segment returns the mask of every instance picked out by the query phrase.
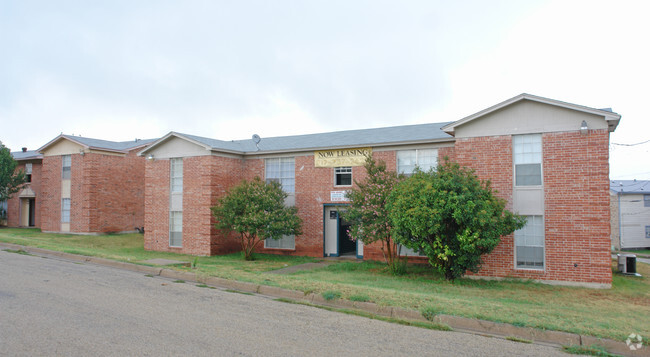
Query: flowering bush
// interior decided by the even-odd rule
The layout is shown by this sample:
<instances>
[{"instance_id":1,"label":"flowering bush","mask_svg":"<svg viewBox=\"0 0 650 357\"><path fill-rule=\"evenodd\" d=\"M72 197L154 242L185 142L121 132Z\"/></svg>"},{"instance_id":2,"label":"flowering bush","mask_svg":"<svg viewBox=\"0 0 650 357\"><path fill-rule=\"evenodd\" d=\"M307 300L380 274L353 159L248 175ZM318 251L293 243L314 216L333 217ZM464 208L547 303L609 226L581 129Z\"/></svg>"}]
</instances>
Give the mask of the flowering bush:
<instances>
[{"instance_id":1,"label":"flowering bush","mask_svg":"<svg viewBox=\"0 0 650 357\"><path fill-rule=\"evenodd\" d=\"M387 210L387 200L393 188L399 180L398 175L394 172L388 171L383 161L376 162L373 158L368 156L364 165L367 175L364 181L359 182L355 180L356 188L349 190L346 195L350 201L350 206L342 216L351 224L349 232L351 238L360 240L367 245L377 241L381 241L381 249L386 262L393 273L399 273L403 268L404 264L398 264L398 258L397 245L392 237L392 223Z\"/></svg>"}]
</instances>

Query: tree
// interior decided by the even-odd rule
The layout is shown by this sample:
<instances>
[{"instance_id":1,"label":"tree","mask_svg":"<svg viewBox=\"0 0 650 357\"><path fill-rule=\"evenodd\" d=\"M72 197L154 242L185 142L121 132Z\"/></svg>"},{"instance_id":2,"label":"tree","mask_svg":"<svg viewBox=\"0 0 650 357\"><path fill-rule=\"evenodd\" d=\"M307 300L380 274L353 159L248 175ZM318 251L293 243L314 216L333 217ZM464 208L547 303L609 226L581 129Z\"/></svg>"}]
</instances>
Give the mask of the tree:
<instances>
[{"instance_id":1,"label":"tree","mask_svg":"<svg viewBox=\"0 0 650 357\"><path fill-rule=\"evenodd\" d=\"M227 194L219 200L218 206L210 208L217 221L215 227L229 233L234 231L240 235L242 251L245 260L254 260L253 253L257 245L266 239L279 239L284 235L300 235L302 221L297 215L297 207L285 207L284 202L288 195L282 189L279 182L265 183L257 177L251 181L244 180L238 185L229 190Z\"/></svg>"},{"instance_id":2,"label":"tree","mask_svg":"<svg viewBox=\"0 0 650 357\"><path fill-rule=\"evenodd\" d=\"M0 142L0 201L8 200L12 195L20 190L25 182L25 175L23 170L16 171L17 162L12 157L9 149Z\"/></svg>"},{"instance_id":3,"label":"tree","mask_svg":"<svg viewBox=\"0 0 650 357\"><path fill-rule=\"evenodd\" d=\"M477 273L481 263L481 255L491 252L500 242L500 237L511 233L525 225L526 219L505 209L506 201L495 196L489 181L480 181L471 170L451 162L445 157L445 162L437 167L436 171L422 172L417 170L414 175L398 184L389 199L389 209L396 239L405 246L423 252L429 259L430 264L443 274L447 280L453 280L464 275L467 270Z\"/></svg>"},{"instance_id":4,"label":"tree","mask_svg":"<svg viewBox=\"0 0 650 357\"><path fill-rule=\"evenodd\" d=\"M385 162L381 161L377 162L369 155L364 164L367 174L366 178L361 182L354 180L357 187L349 190L346 195L350 201L350 206L342 216L351 224L349 233L353 240L359 239L366 245L377 241L381 241L381 250L390 270L394 273L400 273L400 265L396 242L392 239L392 223L387 210L387 200L392 190L398 182L398 175L394 172L387 170Z\"/></svg>"}]
</instances>

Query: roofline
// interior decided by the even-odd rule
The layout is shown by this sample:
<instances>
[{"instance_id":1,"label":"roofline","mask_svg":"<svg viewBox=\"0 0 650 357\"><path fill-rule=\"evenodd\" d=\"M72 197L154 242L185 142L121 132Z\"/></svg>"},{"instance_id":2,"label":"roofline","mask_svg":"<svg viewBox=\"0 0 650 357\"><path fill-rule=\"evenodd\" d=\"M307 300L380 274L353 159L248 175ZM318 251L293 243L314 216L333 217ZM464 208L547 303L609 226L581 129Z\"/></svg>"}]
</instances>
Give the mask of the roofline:
<instances>
[{"instance_id":1,"label":"roofline","mask_svg":"<svg viewBox=\"0 0 650 357\"><path fill-rule=\"evenodd\" d=\"M452 137L447 138L435 139L391 142L371 144L373 143L363 144L331 146L313 147L308 147L296 149L274 150L263 151L265 150L246 152L241 152L240 154L247 156L290 153L295 152L304 152L320 150L334 150L361 147L386 147L404 145L413 145L435 143L454 142L456 138ZM225 150L213 150L213 152L229 152Z\"/></svg>"},{"instance_id":2,"label":"roofline","mask_svg":"<svg viewBox=\"0 0 650 357\"><path fill-rule=\"evenodd\" d=\"M176 137L190 142L200 146L213 153L222 153L246 156L264 155L271 154L279 154L297 152L301 152L326 149L333 150L363 146L376 147L383 147L401 145L413 145L431 143L455 142L455 138L450 136L446 138L419 140L403 141L376 143L332 146L308 147L291 149L277 150L242 151L219 148L215 148L190 138L180 133L175 132L171 132L159 139L145 149L139 152L137 156L146 156L147 153L155 147L162 144L171 137Z\"/></svg>"},{"instance_id":3,"label":"roofline","mask_svg":"<svg viewBox=\"0 0 650 357\"><path fill-rule=\"evenodd\" d=\"M76 137L64 134L61 134L56 137L41 147L36 151L42 154L43 150L61 140L64 139L68 140L78 145L79 145L88 150L94 150L119 153L127 154L135 148L142 146L142 145L134 147L130 149L126 150L112 149L103 147L87 145L79 141L74 139ZM101 138L96 140L102 140ZM91 137L87 139L92 139Z\"/></svg>"},{"instance_id":4,"label":"roofline","mask_svg":"<svg viewBox=\"0 0 650 357\"><path fill-rule=\"evenodd\" d=\"M596 115L603 116L608 123L608 129L611 133L616 129L621 117L621 115L617 113L570 103L543 97L523 93L471 115L444 126L440 129L451 135L454 135L455 128L466 123L496 111L522 100L528 100L574 110Z\"/></svg>"},{"instance_id":5,"label":"roofline","mask_svg":"<svg viewBox=\"0 0 650 357\"><path fill-rule=\"evenodd\" d=\"M135 149L137 149L147 145L146 142L140 145L134 146L126 150L112 149L100 146L93 146L82 143L81 141L75 140L75 137L71 135L59 134L59 135L42 146L36 151L42 154L45 149L64 139L72 142L82 147L87 150L92 150L112 152L123 154L127 154ZM96 140L104 140L102 139L93 139ZM86 139L92 139L91 137ZM107 139L103 141L108 141Z\"/></svg>"},{"instance_id":6,"label":"roofline","mask_svg":"<svg viewBox=\"0 0 650 357\"><path fill-rule=\"evenodd\" d=\"M190 142L197 145L205 148L206 150L211 151L215 149L210 146L190 138L181 133L171 131L171 132L151 143L144 149L137 154L139 156L145 156L148 151L163 143L172 137L176 137Z\"/></svg>"},{"instance_id":7,"label":"roofline","mask_svg":"<svg viewBox=\"0 0 650 357\"><path fill-rule=\"evenodd\" d=\"M31 156L19 158L12 157L15 161L26 161L43 159L43 155L42 154L38 154L38 155Z\"/></svg>"}]
</instances>

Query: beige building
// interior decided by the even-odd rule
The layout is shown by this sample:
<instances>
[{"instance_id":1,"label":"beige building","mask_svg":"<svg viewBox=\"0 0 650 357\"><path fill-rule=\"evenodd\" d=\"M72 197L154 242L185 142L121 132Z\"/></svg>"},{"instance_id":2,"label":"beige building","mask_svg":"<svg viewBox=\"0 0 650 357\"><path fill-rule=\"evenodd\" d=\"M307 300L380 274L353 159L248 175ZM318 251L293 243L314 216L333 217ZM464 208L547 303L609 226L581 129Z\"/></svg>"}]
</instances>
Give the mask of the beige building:
<instances>
[{"instance_id":1,"label":"beige building","mask_svg":"<svg viewBox=\"0 0 650 357\"><path fill-rule=\"evenodd\" d=\"M646 248L650 247L650 181L632 180L619 180L610 182L610 187L611 209L610 213L611 219L611 240L613 249L627 249Z\"/></svg>"}]
</instances>

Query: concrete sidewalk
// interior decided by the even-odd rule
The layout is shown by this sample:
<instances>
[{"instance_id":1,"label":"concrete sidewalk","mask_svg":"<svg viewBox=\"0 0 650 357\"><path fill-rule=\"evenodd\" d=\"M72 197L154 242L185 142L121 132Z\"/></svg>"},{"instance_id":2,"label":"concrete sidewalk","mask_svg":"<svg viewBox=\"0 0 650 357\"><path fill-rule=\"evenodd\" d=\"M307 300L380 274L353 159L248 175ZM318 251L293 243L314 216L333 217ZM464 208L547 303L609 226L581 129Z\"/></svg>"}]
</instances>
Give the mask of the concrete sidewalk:
<instances>
[{"instance_id":1,"label":"concrete sidewalk","mask_svg":"<svg viewBox=\"0 0 650 357\"><path fill-rule=\"evenodd\" d=\"M572 333L537 329L528 327L521 327L508 324L448 315L436 315L431 322L423 317L419 311L380 305L369 302L356 302L340 299L326 300L319 294L307 293L270 286L206 276L197 273L181 271L159 267L154 267L116 261L100 258L78 255L7 243L0 243L0 249L22 250L31 254L46 257L58 258L78 262L82 262L139 272L166 278L200 283L219 288L230 289L264 295L273 298L284 298L333 308L357 310L376 315L409 321L430 322L445 324L457 331L503 338L512 337L528 340L538 344L558 346L573 345L598 345L604 347L610 352L628 356L650 356L650 349L646 346L637 351L631 351L625 343L617 341ZM322 267L332 263L327 261L318 263L308 263Z\"/></svg>"}]
</instances>

